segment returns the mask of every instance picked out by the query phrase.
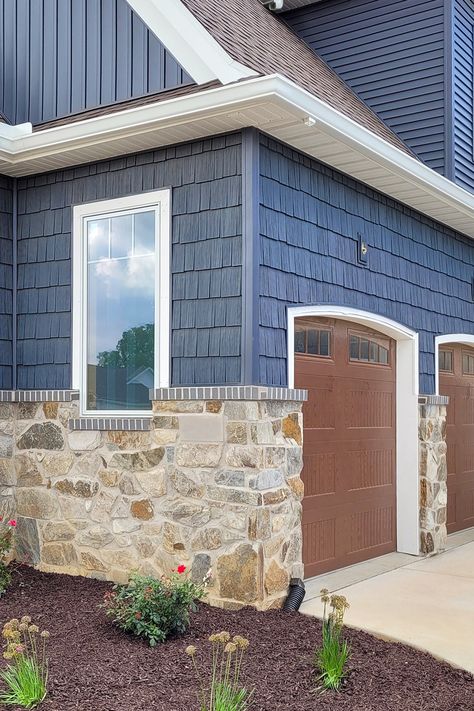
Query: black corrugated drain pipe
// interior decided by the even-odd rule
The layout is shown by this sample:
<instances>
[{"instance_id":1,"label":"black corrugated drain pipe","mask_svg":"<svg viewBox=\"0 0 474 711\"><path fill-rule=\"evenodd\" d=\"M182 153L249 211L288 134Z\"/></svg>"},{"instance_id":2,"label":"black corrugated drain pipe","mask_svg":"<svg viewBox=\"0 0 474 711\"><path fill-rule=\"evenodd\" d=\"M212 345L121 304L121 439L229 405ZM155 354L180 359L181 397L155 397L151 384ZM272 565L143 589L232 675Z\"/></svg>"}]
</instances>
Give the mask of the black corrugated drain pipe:
<instances>
[{"instance_id":1,"label":"black corrugated drain pipe","mask_svg":"<svg viewBox=\"0 0 474 711\"><path fill-rule=\"evenodd\" d=\"M302 603L305 596L305 586L303 580L296 578L290 579L289 592L282 609L285 611L298 611Z\"/></svg>"}]
</instances>

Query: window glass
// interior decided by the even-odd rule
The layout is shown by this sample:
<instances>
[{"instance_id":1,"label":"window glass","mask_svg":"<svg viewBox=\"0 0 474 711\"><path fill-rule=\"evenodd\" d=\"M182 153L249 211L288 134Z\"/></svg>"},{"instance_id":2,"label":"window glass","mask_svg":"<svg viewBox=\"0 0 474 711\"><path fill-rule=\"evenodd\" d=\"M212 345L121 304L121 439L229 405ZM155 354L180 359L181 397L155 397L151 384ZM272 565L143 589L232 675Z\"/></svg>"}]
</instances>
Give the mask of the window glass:
<instances>
[{"instance_id":1,"label":"window glass","mask_svg":"<svg viewBox=\"0 0 474 711\"><path fill-rule=\"evenodd\" d=\"M350 338L350 358L358 361L359 357L360 339L356 336L351 335Z\"/></svg>"},{"instance_id":2,"label":"window glass","mask_svg":"<svg viewBox=\"0 0 474 711\"><path fill-rule=\"evenodd\" d=\"M136 255L149 254L154 252L155 246L155 213L150 211L151 212L142 212L134 215L134 252Z\"/></svg>"},{"instance_id":3,"label":"window glass","mask_svg":"<svg viewBox=\"0 0 474 711\"><path fill-rule=\"evenodd\" d=\"M319 355L319 340L318 336L319 332L314 329L308 329L307 334L307 353L314 355Z\"/></svg>"},{"instance_id":4,"label":"window glass","mask_svg":"<svg viewBox=\"0 0 474 711\"><path fill-rule=\"evenodd\" d=\"M298 353L304 353L305 351L305 331L301 329L302 330L295 330L295 352Z\"/></svg>"},{"instance_id":5,"label":"window glass","mask_svg":"<svg viewBox=\"0 0 474 711\"><path fill-rule=\"evenodd\" d=\"M439 367L440 371L447 372L453 372L453 352L449 350L448 351L444 350L439 350Z\"/></svg>"},{"instance_id":6,"label":"window glass","mask_svg":"<svg viewBox=\"0 0 474 711\"><path fill-rule=\"evenodd\" d=\"M354 335L350 335L349 340L349 359L353 361L361 361L379 364L388 365L389 361L389 350L385 347L376 341Z\"/></svg>"},{"instance_id":7,"label":"window glass","mask_svg":"<svg viewBox=\"0 0 474 711\"><path fill-rule=\"evenodd\" d=\"M463 353L463 374L472 375L474 375L474 355L472 355L468 353Z\"/></svg>"},{"instance_id":8,"label":"window glass","mask_svg":"<svg viewBox=\"0 0 474 711\"><path fill-rule=\"evenodd\" d=\"M330 356L330 331L319 331L320 346L319 351L321 356Z\"/></svg>"},{"instance_id":9,"label":"window glass","mask_svg":"<svg viewBox=\"0 0 474 711\"><path fill-rule=\"evenodd\" d=\"M87 410L150 410L149 389L154 387L155 271L155 258L154 249L143 255L143 246L136 253L136 227L141 223L136 218L140 213L103 219L87 221L88 251L87 284ZM103 232L108 221L110 234L110 256L105 256ZM155 213L149 211L145 220L148 230L154 232ZM149 246L155 242L147 235ZM154 221L150 225L150 214Z\"/></svg>"},{"instance_id":10,"label":"window glass","mask_svg":"<svg viewBox=\"0 0 474 711\"><path fill-rule=\"evenodd\" d=\"M313 328L309 326L300 326L295 329L295 353L305 353L309 355L329 357L330 353L331 332L327 330L322 330L317 328Z\"/></svg>"},{"instance_id":11,"label":"window glass","mask_svg":"<svg viewBox=\"0 0 474 711\"><path fill-rule=\"evenodd\" d=\"M366 339L362 339L361 337L360 342L360 360L367 361L369 360L369 341Z\"/></svg>"}]
</instances>

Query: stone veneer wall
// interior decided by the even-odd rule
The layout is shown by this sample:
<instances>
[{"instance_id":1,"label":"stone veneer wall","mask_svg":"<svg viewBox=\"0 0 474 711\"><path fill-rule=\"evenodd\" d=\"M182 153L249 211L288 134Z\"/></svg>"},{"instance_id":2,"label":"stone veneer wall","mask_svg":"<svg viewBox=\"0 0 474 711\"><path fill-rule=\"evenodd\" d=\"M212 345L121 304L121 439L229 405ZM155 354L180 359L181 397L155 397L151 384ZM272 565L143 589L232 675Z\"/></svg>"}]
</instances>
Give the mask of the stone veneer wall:
<instances>
[{"instance_id":1,"label":"stone veneer wall","mask_svg":"<svg viewBox=\"0 0 474 711\"><path fill-rule=\"evenodd\" d=\"M211 567L215 578L209 592L209 602L233 608L248 603L262 609L279 605L286 596L290 576L302 576L301 500L303 495L301 402L270 400L177 400L154 402L151 431L71 431L69 422L79 417L78 402L0 403L0 508L9 506L17 517L17 557L44 570L124 581L132 569L156 576L169 572L182 563L188 566L194 579L199 581Z\"/></svg>"},{"instance_id":2,"label":"stone veneer wall","mask_svg":"<svg viewBox=\"0 0 474 711\"><path fill-rule=\"evenodd\" d=\"M420 550L422 554L431 554L440 552L446 548L447 532L446 526L447 516L447 470L446 419L448 398L443 396L427 396L420 398L419 413L419 439L420 455L419 459L420 479Z\"/></svg>"}]
</instances>

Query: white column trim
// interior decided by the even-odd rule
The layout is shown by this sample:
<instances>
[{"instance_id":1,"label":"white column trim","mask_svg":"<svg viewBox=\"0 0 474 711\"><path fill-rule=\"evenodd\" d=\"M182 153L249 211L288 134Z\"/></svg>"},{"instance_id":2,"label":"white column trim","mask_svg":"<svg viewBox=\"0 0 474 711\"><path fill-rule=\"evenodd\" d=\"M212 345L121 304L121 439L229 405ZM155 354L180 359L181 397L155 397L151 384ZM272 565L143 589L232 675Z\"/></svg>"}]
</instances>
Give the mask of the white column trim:
<instances>
[{"instance_id":1,"label":"white column trim","mask_svg":"<svg viewBox=\"0 0 474 711\"><path fill-rule=\"evenodd\" d=\"M396 368L396 441L397 513L397 551L415 555L419 555L419 456L418 433L419 359L418 334L405 326L380 315L349 307L325 305L287 307L288 325L288 388L294 388L294 331L295 319L301 317L322 317L342 319L370 327L396 340L397 363Z\"/></svg>"}]
</instances>

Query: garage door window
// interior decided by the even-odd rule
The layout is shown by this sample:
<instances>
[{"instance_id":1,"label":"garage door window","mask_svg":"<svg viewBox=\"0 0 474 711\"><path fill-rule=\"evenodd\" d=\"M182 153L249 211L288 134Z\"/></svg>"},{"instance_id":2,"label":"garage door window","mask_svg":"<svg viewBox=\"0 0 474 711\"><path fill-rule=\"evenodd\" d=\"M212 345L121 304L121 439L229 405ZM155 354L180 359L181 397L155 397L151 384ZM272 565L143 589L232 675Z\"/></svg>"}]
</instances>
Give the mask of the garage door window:
<instances>
[{"instance_id":1,"label":"garage door window","mask_svg":"<svg viewBox=\"0 0 474 711\"><path fill-rule=\"evenodd\" d=\"M351 361L360 361L374 364L389 365L389 352L388 343L381 342L377 339L372 339L362 336L351 334L349 341L349 357Z\"/></svg>"},{"instance_id":2,"label":"garage door window","mask_svg":"<svg viewBox=\"0 0 474 711\"><path fill-rule=\"evenodd\" d=\"M295 330L295 352L298 353L327 358L331 356L331 330L320 329L308 326L297 326Z\"/></svg>"},{"instance_id":3,"label":"garage door window","mask_svg":"<svg viewBox=\"0 0 474 711\"><path fill-rule=\"evenodd\" d=\"M443 372L453 373L453 351L449 350L440 350L439 355L439 370Z\"/></svg>"},{"instance_id":4,"label":"garage door window","mask_svg":"<svg viewBox=\"0 0 474 711\"><path fill-rule=\"evenodd\" d=\"M463 352L463 374L468 375L474 375L474 356L469 353Z\"/></svg>"}]
</instances>

